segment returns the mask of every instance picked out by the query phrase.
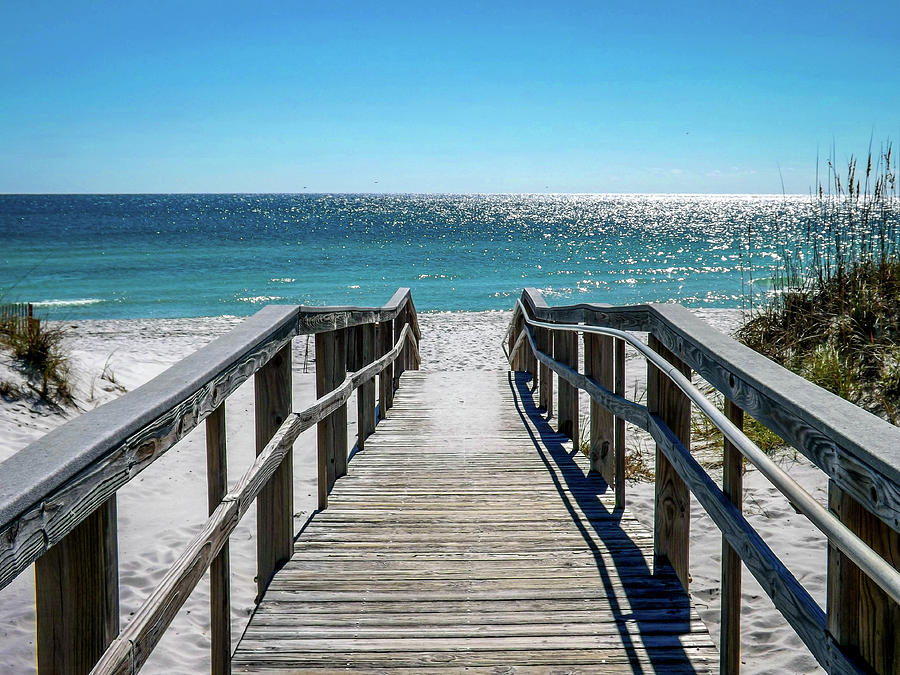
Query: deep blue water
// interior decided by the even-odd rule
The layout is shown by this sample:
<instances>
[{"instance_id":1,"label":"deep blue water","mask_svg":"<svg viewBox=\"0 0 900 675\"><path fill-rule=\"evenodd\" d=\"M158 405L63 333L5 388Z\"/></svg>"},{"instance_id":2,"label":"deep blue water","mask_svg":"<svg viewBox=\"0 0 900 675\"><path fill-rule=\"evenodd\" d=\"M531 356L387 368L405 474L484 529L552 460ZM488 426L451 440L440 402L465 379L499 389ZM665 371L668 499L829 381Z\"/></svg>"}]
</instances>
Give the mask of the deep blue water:
<instances>
[{"instance_id":1,"label":"deep blue water","mask_svg":"<svg viewBox=\"0 0 900 675\"><path fill-rule=\"evenodd\" d=\"M542 288L551 304L579 301L622 303L675 300L691 306L740 307L748 290L751 264L756 294L764 293L779 239L799 226L808 199L801 197L763 196L481 195L0 195L0 302L32 301L43 315L59 319L173 317L252 313L266 303L382 305L398 286L410 286L419 311L509 309L523 286Z\"/></svg>"}]
</instances>

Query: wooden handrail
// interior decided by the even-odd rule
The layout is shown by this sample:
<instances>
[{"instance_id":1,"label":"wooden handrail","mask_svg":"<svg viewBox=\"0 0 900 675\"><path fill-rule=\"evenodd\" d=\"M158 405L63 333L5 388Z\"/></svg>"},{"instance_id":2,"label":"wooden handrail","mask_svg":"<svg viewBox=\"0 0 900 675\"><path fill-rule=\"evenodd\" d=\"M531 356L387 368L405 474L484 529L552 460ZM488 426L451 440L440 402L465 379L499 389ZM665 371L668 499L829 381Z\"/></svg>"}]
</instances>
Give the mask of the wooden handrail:
<instances>
[{"instance_id":1,"label":"wooden handrail","mask_svg":"<svg viewBox=\"0 0 900 675\"><path fill-rule=\"evenodd\" d=\"M360 385L370 380L398 358L407 342L417 352L417 344L410 324L406 324L392 350L378 360L347 376L339 386L301 412L291 414L281 426L260 455L229 492L168 571L155 589L91 671L93 675L120 673L136 673L147 659L165 630L209 566L212 560L291 449L300 434L325 418L345 403Z\"/></svg>"},{"instance_id":2,"label":"wooden handrail","mask_svg":"<svg viewBox=\"0 0 900 675\"><path fill-rule=\"evenodd\" d=\"M687 319L682 308L672 310L667 306L613 307L587 304L551 309L534 289L526 289L510 323L512 327L520 314L526 319L519 335L508 338L514 343L508 358L515 364L516 350L526 347L563 382L586 391L593 400L614 413L623 425L626 420L650 432L667 463L673 467L676 483L685 482L722 532L728 553L737 553L822 666L832 672L860 672L868 668L885 673L891 647L886 647L873 637L898 628L890 615L897 612L898 582L896 546L884 546L894 535L887 522L880 534L867 531L867 540L861 540L851 521L845 526L821 507L745 437L733 421L742 422L741 409L727 398L728 416L720 414L702 394L697 397L689 380L680 371L682 360L663 345L657 334L672 334L681 329L681 342L673 344L680 354L695 354L702 349L691 342L698 333L709 339L713 329L698 330L696 318ZM867 603L887 601L886 613L878 613L884 625L859 621L860 596L846 598L852 609L842 609L856 633L847 637L834 629L844 627L833 615L838 604L830 602L827 616L744 519L734 487L734 460L727 455L735 449L751 459L788 499L828 536L833 555L850 556L870 575ZM690 454L688 432L683 439L673 431L667 418L627 399L541 350L534 333L543 330L607 334L629 342L648 359L651 373L664 374L672 384L686 394L724 431L727 441L725 491L719 489ZM722 672L735 672L739 664L740 579L730 555L723 555L722 625ZM683 539L675 540L674 552L666 542L673 534L671 523L663 534L659 529L661 514L656 511L657 534L655 548L666 555L687 587L688 561L687 521L681 529ZM722 368L715 346L730 346L732 357L737 350L720 333L718 338L704 341L706 360L699 360L701 376ZM615 329L625 326L632 330L649 330L651 344L665 359L629 335ZM836 592L838 583L831 564L829 571L829 598ZM896 490L897 486L890 476L879 474L879 485ZM759 373L742 373L744 380L759 381ZM860 623L867 623L872 639L861 634ZM576 324L578 320L606 325L602 328ZM898 429L884 424L890 430L889 439L897 439ZM657 465L657 502L660 496L660 469ZM735 378L729 375L729 388L736 389ZM854 566L847 558L838 569ZM874 453L885 448L883 439ZM884 556L893 557L892 563L885 562ZM654 406L652 391L648 405ZM888 593L881 601L877 593ZM793 405L800 408L808 399Z\"/></svg>"},{"instance_id":3,"label":"wooden handrail","mask_svg":"<svg viewBox=\"0 0 900 675\"><path fill-rule=\"evenodd\" d=\"M361 440L374 430L374 397L373 380L376 374L392 399L395 382L385 374L399 357L405 355L403 366L417 368L419 331L410 289L401 288L382 308L269 306L133 392L78 417L0 463L0 589L35 561L38 617L39 670L87 673L118 633L118 574L115 492L207 419L210 496L221 496L224 477L224 400L246 380L255 375L258 459L240 484L211 511L210 519L148 601L140 633L128 646L116 639L107 657L127 652L129 662L142 663L171 618L172 602L153 600L177 594L179 606L213 560L217 561L213 592L213 651L213 673L228 673L230 654L227 542L228 534L254 498L260 503L258 522L272 521L259 531L259 577L261 590L289 552L292 539L290 454L276 449L280 441L336 414L356 388L363 386L359 398L360 416L368 421L359 431ZM313 409L290 415L290 342L295 335L340 331L349 326L366 328L368 344L364 365L315 402ZM372 364L376 324L382 337L392 336L398 323L399 346L392 340ZM77 625L80 629L64 631L71 643L57 639L55 630ZM85 576L81 562L90 560L92 577ZM333 355L343 366L348 357L345 351Z\"/></svg>"}]
</instances>

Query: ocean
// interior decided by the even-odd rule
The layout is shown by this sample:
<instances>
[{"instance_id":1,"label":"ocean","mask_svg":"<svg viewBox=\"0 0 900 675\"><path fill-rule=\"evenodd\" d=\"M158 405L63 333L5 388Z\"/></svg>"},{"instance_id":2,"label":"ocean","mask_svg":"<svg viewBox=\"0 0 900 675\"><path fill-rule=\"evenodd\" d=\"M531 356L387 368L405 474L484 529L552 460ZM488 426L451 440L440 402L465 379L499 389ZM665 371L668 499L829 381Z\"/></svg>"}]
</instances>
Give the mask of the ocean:
<instances>
[{"instance_id":1,"label":"ocean","mask_svg":"<svg viewBox=\"0 0 900 675\"><path fill-rule=\"evenodd\" d=\"M39 314L53 320L247 315L268 303L380 305L400 286L411 286L418 311L509 310L524 286L541 288L551 305L586 301L619 304L673 300L694 307L743 307L767 294L781 248L804 227L809 197L772 195L580 195L165 194L161 195L0 195L0 302L33 302Z\"/></svg>"}]
</instances>

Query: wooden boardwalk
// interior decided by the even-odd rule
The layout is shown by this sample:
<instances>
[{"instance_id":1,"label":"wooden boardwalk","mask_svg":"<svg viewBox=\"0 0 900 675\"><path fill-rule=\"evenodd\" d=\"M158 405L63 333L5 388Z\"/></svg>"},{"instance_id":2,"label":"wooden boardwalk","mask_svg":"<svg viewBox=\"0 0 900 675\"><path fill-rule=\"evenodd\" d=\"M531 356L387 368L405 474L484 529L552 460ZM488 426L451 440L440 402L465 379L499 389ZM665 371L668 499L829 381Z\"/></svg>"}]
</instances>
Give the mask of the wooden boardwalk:
<instances>
[{"instance_id":1,"label":"wooden boardwalk","mask_svg":"<svg viewBox=\"0 0 900 675\"><path fill-rule=\"evenodd\" d=\"M297 539L292 560L276 575L239 643L233 661L233 672L425 672L506 673L717 672L718 652L671 569L652 575L652 534L627 513L613 511L613 497L601 478L587 475L587 459L547 425L534 408L522 374L493 372L435 373L409 371L404 374L392 409L350 464L349 474L337 481L325 511L316 515Z\"/></svg>"}]
</instances>

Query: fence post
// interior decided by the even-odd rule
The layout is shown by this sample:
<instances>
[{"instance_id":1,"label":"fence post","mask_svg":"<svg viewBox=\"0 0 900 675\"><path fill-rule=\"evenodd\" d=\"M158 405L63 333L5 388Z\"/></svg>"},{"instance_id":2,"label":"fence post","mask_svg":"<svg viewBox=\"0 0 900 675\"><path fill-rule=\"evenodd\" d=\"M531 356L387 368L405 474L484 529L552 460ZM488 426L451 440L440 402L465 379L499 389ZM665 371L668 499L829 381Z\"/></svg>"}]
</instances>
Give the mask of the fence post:
<instances>
[{"instance_id":1,"label":"fence post","mask_svg":"<svg viewBox=\"0 0 900 675\"><path fill-rule=\"evenodd\" d=\"M119 612L116 497L114 494L35 562L35 583L38 672L42 674L88 674L119 631Z\"/></svg>"},{"instance_id":2,"label":"fence post","mask_svg":"<svg viewBox=\"0 0 900 675\"><path fill-rule=\"evenodd\" d=\"M361 384L357 391L357 423L358 435L357 444L358 450L364 450L365 440L375 429L375 377ZM375 360L375 348L376 332L374 322L357 326L357 338L356 345L357 349L356 362L357 368L361 369Z\"/></svg>"},{"instance_id":3,"label":"fence post","mask_svg":"<svg viewBox=\"0 0 900 675\"><path fill-rule=\"evenodd\" d=\"M402 374L407 366L407 355L409 351L408 345L404 344L398 357L394 363L392 388L395 392L399 386L399 382ZM395 344L401 336L406 320L407 309L405 305L398 313L393 322L393 336Z\"/></svg>"},{"instance_id":4,"label":"fence post","mask_svg":"<svg viewBox=\"0 0 900 675\"><path fill-rule=\"evenodd\" d=\"M827 607L827 628L839 645L859 658L868 669L876 673L896 673L900 662L900 607L837 548L829 544L828 550ZM839 519L879 555L896 567L900 567L900 535L867 510L833 481L829 481L829 507Z\"/></svg>"},{"instance_id":5,"label":"fence post","mask_svg":"<svg viewBox=\"0 0 900 675\"><path fill-rule=\"evenodd\" d=\"M723 535L722 544L720 650L720 675L737 674L740 670L741 565L741 558ZM724 442L723 492L739 511L742 509L742 487L743 457L737 448L726 438ZM724 408L725 416L741 430L743 427L743 411L730 400L726 398Z\"/></svg>"},{"instance_id":6,"label":"fence post","mask_svg":"<svg viewBox=\"0 0 900 675\"><path fill-rule=\"evenodd\" d=\"M654 552L654 567L666 560L672 567L686 591L689 585L689 546L690 500L688 488L657 445L655 469ZM650 413L658 415L686 448L690 448L690 422L691 408L690 399L664 374L648 361L648 408ZM649 346L671 363L686 376L690 377L690 369L670 351L651 333L649 337Z\"/></svg>"},{"instance_id":7,"label":"fence post","mask_svg":"<svg viewBox=\"0 0 900 675\"><path fill-rule=\"evenodd\" d=\"M625 505L625 421L623 417L615 416L615 450L616 454L615 465L616 480L615 487L615 507L622 510ZM625 394L625 340L614 338L615 352L614 392L622 398Z\"/></svg>"},{"instance_id":8,"label":"fence post","mask_svg":"<svg viewBox=\"0 0 900 675\"><path fill-rule=\"evenodd\" d=\"M292 453L288 452L275 472L257 496L257 546L258 564L257 585L260 598L277 570L290 559L293 549L293 486ZM291 384L291 343L288 343L265 364L254 376L256 429L256 455L260 454L275 433L291 412L292 389Z\"/></svg>"},{"instance_id":9,"label":"fence post","mask_svg":"<svg viewBox=\"0 0 900 675\"><path fill-rule=\"evenodd\" d=\"M578 389L560 377L558 381L558 431L570 439L577 445L579 440ZM559 330L553 332L554 358L576 370L578 369L578 337L576 332Z\"/></svg>"},{"instance_id":10,"label":"fence post","mask_svg":"<svg viewBox=\"0 0 900 675\"><path fill-rule=\"evenodd\" d=\"M613 413L591 399L590 406L590 470L600 473L611 488L616 486L615 443L615 423ZM610 391L614 388L613 337L584 332L584 358L585 374ZM599 323L593 312L585 312L585 323L595 325Z\"/></svg>"},{"instance_id":11,"label":"fence post","mask_svg":"<svg viewBox=\"0 0 900 675\"><path fill-rule=\"evenodd\" d=\"M392 407L393 399L393 391L392 387L393 377L393 364L388 364L379 376L379 407L381 420L385 418L388 409ZM378 349L378 357L380 358L389 352L393 346L393 325L391 320L378 323L377 333Z\"/></svg>"},{"instance_id":12,"label":"fence post","mask_svg":"<svg viewBox=\"0 0 900 675\"><path fill-rule=\"evenodd\" d=\"M319 476L318 487L320 509L326 508L328 495L336 479L346 473L347 459L347 407L345 403L317 425L317 441ZM333 390L342 383L346 376L346 328L316 334L316 395L320 398Z\"/></svg>"},{"instance_id":13,"label":"fence post","mask_svg":"<svg viewBox=\"0 0 900 675\"><path fill-rule=\"evenodd\" d=\"M552 417L554 412L553 399L553 371L546 364L541 364L540 371L540 393L539 397L540 407L545 410L548 419ZM549 329L537 328L535 333L536 343L540 351L550 356L553 356L552 340L551 334Z\"/></svg>"},{"instance_id":14,"label":"fence post","mask_svg":"<svg viewBox=\"0 0 900 675\"><path fill-rule=\"evenodd\" d=\"M227 539L210 566L211 663L210 672L214 675L225 675L231 672L231 645L230 570L229 545ZM206 418L208 509L210 516L227 493L227 466L225 420L225 401Z\"/></svg>"}]
</instances>

